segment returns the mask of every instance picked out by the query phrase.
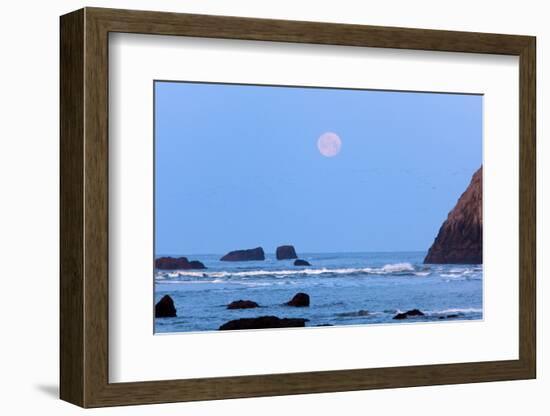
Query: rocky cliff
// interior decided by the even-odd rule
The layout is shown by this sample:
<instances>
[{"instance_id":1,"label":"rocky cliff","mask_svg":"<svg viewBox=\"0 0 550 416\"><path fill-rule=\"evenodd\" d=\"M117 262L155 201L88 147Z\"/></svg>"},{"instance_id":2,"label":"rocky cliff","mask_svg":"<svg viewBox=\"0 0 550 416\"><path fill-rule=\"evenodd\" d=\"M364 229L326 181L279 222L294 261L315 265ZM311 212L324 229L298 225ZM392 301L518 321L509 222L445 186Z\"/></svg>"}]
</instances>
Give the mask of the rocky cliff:
<instances>
[{"instance_id":1,"label":"rocky cliff","mask_svg":"<svg viewBox=\"0 0 550 416\"><path fill-rule=\"evenodd\" d=\"M442 225L436 238L429 250L424 262L428 264L482 264L482 166L478 171L474 174L468 187L459 199L456 205L450 212L446 220Z\"/></svg>"}]
</instances>

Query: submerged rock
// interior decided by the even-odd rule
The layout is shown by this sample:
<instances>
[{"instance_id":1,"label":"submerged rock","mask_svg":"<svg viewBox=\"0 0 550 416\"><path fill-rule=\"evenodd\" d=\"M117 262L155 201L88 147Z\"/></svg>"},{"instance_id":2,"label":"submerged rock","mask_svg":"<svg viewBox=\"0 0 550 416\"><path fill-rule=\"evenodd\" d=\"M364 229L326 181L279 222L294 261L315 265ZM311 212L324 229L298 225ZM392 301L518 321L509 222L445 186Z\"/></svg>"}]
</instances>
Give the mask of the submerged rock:
<instances>
[{"instance_id":1,"label":"submerged rock","mask_svg":"<svg viewBox=\"0 0 550 416\"><path fill-rule=\"evenodd\" d=\"M276 328L299 327L305 327L305 323L309 320L300 318L279 318L275 316L260 316L262 317L250 318L244 318L230 321L220 326L218 330L238 330L257 329Z\"/></svg>"},{"instance_id":2,"label":"submerged rock","mask_svg":"<svg viewBox=\"0 0 550 416\"><path fill-rule=\"evenodd\" d=\"M277 260L296 259L297 255L295 249L292 245L285 245L277 247L276 252L276 256Z\"/></svg>"},{"instance_id":3,"label":"submerged rock","mask_svg":"<svg viewBox=\"0 0 550 416\"><path fill-rule=\"evenodd\" d=\"M305 260L301 259L298 259L294 261L294 266L311 266L311 264Z\"/></svg>"},{"instance_id":4,"label":"submerged rock","mask_svg":"<svg viewBox=\"0 0 550 416\"><path fill-rule=\"evenodd\" d=\"M403 313L399 313L393 317L393 319L398 320L406 319L409 317L415 317L422 316L426 315L424 313L417 309L413 309Z\"/></svg>"},{"instance_id":5,"label":"submerged rock","mask_svg":"<svg viewBox=\"0 0 550 416\"><path fill-rule=\"evenodd\" d=\"M223 261L252 261L265 260L265 256L264 251L262 247L257 247L257 248L232 251L223 256L220 260Z\"/></svg>"},{"instance_id":6,"label":"submerged rock","mask_svg":"<svg viewBox=\"0 0 550 416\"><path fill-rule=\"evenodd\" d=\"M190 261L185 257L173 258L175 257L162 257L155 260L155 267L160 270L178 270L201 269L207 269L202 262L196 260Z\"/></svg>"},{"instance_id":7,"label":"submerged rock","mask_svg":"<svg viewBox=\"0 0 550 416\"><path fill-rule=\"evenodd\" d=\"M310 303L310 298L308 294L300 292L295 295L290 301L285 304L289 306L300 307L309 307Z\"/></svg>"},{"instance_id":8,"label":"submerged rock","mask_svg":"<svg viewBox=\"0 0 550 416\"><path fill-rule=\"evenodd\" d=\"M465 315L462 313L451 313L453 314L448 314L439 316L439 319L454 319L459 318Z\"/></svg>"},{"instance_id":9,"label":"submerged rock","mask_svg":"<svg viewBox=\"0 0 550 416\"><path fill-rule=\"evenodd\" d=\"M459 199L455 207L451 210L437 235L424 260L428 264L482 264L482 166L474 175L468 187Z\"/></svg>"},{"instance_id":10,"label":"submerged rock","mask_svg":"<svg viewBox=\"0 0 550 416\"><path fill-rule=\"evenodd\" d=\"M234 301L227 305L227 309L247 309L259 307L259 306L256 302L249 300L236 300L238 301Z\"/></svg>"},{"instance_id":11,"label":"submerged rock","mask_svg":"<svg viewBox=\"0 0 550 416\"><path fill-rule=\"evenodd\" d=\"M174 303L172 299L169 295L164 295L161 299L155 306L155 317L157 318L176 317L176 309Z\"/></svg>"},{"instance_id":12,"label":"submerged rock","mask_svg":"<svg viewBox=\"0 0 550 416\"><path fill-rule=\"evenodd\" d=\"M338 313L337 316L342 317L358 317L369 316L370 314L368 310L357 310L359 311Z\"/></svg>"}]
</instances>

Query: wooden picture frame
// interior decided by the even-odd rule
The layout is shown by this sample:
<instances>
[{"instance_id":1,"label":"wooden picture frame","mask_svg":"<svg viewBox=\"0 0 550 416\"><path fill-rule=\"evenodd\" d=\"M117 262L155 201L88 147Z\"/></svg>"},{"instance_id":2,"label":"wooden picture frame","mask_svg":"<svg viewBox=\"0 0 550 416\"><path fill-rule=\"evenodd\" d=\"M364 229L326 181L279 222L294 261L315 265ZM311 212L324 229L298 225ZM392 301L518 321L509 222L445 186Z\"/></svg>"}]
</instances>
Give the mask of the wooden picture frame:
<instances>
[{"instance_id":1,"label":"wooden picture frame","mask_svg":"<svg viewBox=\"0 0 550 416\"><path fill-rule=\"evenodd\" d=\"M83 407L93 407L313 393L536 378L536 210L535 87L536 41L534 37L524 36L275 20L92 8L86 8L61 16L61 85L60 98L61 152L60 333L60 395L62 399ZM509 55L519 56L520 68L520 146L520 194L519 360L348 370L124 383L109 383L108 374L108 125L108 36L111 32L288 42Z\"/></svg>"}]
</instances>

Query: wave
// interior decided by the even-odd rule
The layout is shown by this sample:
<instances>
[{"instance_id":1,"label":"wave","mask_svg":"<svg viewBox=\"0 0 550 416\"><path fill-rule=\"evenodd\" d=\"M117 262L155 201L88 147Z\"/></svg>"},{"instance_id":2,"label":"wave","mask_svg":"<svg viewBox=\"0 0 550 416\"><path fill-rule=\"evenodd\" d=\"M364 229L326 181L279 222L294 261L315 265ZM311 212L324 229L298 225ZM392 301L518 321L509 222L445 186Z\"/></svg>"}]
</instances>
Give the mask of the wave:
<instances>
[{"instance_id":1,"label":"wave","mask_svg":"<svg viewBox=\"0 0 550 416\"><path fill-rule=\"evenodd\" d=\"M413 271L415 270L412 264L408 263L397 263L395 264L387 264L383 266L380 270L385 273L399 272L408 271Z\"/></svg>"},{"instance_id":2,"label":"wave","mask_svg":"<svg viewBox=\"0 0 550 416\"><path fill-rule=\"evenodd\" d=\"M218 279L210 280L212 279L196 280L178 280L160 279L158 277L159 283L166 284L171 284L175 285L179 284L183 285L204 284L227 284L229 281L222 279ZM274 283L247 281L233 281L232 284L237 284L246 286L251 287L261 287L277 285L281 285L283 283Z\"/></svg>"},{"instance_id":3,"label":"wave","mask_svg":"<svg viewBox=\"0 0 550 416\"><path fill-rule=\"evenodd\" d=\"M483 309L479 308L447 308L449 309L437 310L428 310L420 309L424 314L424 318L432 319L437 318L456 318L460 317L464 318L470 315L475 314L483 314ZM402 310L398 308L396 309L387 309L383 310L383 314L392 316L401 313L405 313L406 310ZM377 312L370 312L370 315L377 314ZM336 314L336 316L342 316L345 314ZM346 314L346 316L351 316L351 314ZM422 319L422 316L418 317Z\"/></svg>"},{"instance_id":4,"label":"wave","mask_svg":"<svg viewBox=\"0 0 550 416\"><path fill-rule=\"evenodd\" d=\"M374 314L376 313L370 312L367 310L359 310L357 311L348 312L338 313L335 315L338 317L362 317L369 316Z\"/></svg>"},{"instance_id":5,"label":"wave","mask_svg":"<svg viewBox=\"0 0 550 416\"><path fill-rule=\"evenodd\" d=\"M476 308L450 308L452 309L448 309L436 311L430 311L427 313L436 315L451 314L463 314L478 313L482 313L484 309Z\"/></svg>"},{"instance_id":6,"label":"wave","mask_svg":"<svg viewBox=\"0 0 550 416\"><path fill-rule=\"evenodd\" d=\"M451 283L449 282L466 281L477 281L482 280L482 275L480 274L465 273L463 274L441 274L439 275L440 277L445 278L445 282Z\"/></svg>"},{"instance_id":7,"label":"wave","mask_svg":"<svg viewBox=\"0 0 550 416\"><path fill-rule=\"evenodd\" d=\"M477 314L482 314L484 309L474 308L449 308L449 309L429 311L431 310L422 310L424 316L417 317L421 319L424 317L432 320L435 318L449 318L468 317L468 315ZM335 318L362 318L380 316L380 315L393 317L396 314L405 312L405 310L397 309L385 309L382 311L374 311L363 309L353 311L341 312L333 314Z\"/></svg>"},{"instance_id":8,"label":"wave","mask_svg":"<svg viewBox=\"0 0 550 416\"><path fill-rule=\"evenodd\" d=\"M183 278L187 277L202 278L228 278L267 277L271 277L282 278L290 276L297 276L301 275L305 276L326 275L379 275L400 274L398 275L408 274L420 276L424 276L430 273L423 271L414 273L415 269L413 265L409 263L396 263L394 264L387 264L381 267L349 268L311 268L299 269L277 270L263 270L265 269L242 271L214 271L210 272L186 271L164 272L160 273L156 276L158 280L164 280L168 278Z\"/></svg>"}]
</instances>

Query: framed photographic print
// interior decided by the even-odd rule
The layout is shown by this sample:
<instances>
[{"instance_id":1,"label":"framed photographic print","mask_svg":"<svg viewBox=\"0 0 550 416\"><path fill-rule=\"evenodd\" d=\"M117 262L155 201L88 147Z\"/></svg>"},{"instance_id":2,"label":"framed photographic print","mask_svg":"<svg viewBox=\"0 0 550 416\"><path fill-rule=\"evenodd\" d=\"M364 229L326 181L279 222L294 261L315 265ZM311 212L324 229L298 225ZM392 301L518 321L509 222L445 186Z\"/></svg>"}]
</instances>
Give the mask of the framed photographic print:
<instances>
[{"instance_id":1,"label":"framed photographic print","mask_svg":"<svg viewBox=\"0 0 550 416\"><path fill-rule=\"evenodd\" d=\"M535 37L91 8L61 16L61 399L87 407L311 393L535 378L536 372L535 293Z\"/></svg>"}]
</instances>

